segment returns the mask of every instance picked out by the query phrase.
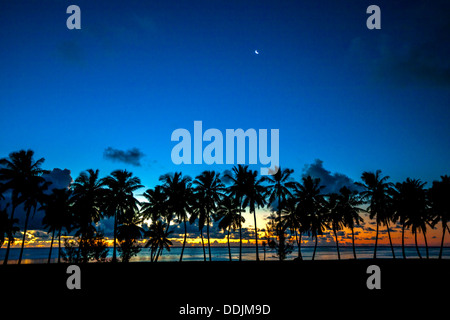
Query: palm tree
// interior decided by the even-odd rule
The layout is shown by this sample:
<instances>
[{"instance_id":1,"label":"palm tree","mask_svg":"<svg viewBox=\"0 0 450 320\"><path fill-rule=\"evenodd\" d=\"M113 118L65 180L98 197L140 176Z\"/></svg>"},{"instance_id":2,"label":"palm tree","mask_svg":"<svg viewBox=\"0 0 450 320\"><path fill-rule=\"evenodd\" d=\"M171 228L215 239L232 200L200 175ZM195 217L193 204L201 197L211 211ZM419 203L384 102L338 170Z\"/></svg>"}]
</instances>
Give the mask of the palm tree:
<instances>
[{"instance_id":1,"label":"palm tree","mask_svg":"<svg viewBox=\"0 0 450 320\"><path fill-rule=\"evenodd\" d=\"M16 225L15 227L14 224L18 223L18 219L11 220L8 215L7 210L9 204L2 209L0 209L0 249L4 243L7 236L8 240L12 242L10 243L14 243L14 234L19 231L19 229Z\"/></svg>"},{"instance_id":2,"label":"palm tree","mask_svg":"<svg viewBox=\"0 0 450 320\"><path fill-rule=\"evenodd\" d=\"M169 234L168 229L169 229L172 216L168 209L167 196L163 190L162 186L158 185L152 189L148 189L143 195L147 201L142 203L141 210L144 219L151 219L152 223L151 226L153 226L157 221L161 219L165 219L167 223L164 223L165 228L165 234ZM158 257L163 247L158 247L158 252L154 254ZM153 247L150 248L153 250Z\"/></svg>"},{"instance_id":3,"label":"palm tree","mask_svg":"<svg viewBox=\"0 0 450 320\"><path fill-rule=\"evenodd\" d=\"M78 229L76 235L80 236L80 243L78 251L78 260L81 254L83 257L83 261L86 262L88 258L85 245L89 234L93 234L92 229L94 224L100 221L104 204L105 192L103 181L99 179L99 170L88 169L87 171L81 172L72 185L73 191L73 198L72 196L74 218L73 222L74 228Z\"/></svg>"},{"instance_id":4,"label":"palm tree","mask_svg":"<svg viewBox=\"0 0 450 320\"><path fill-rule=\"evenodd\" d=\"M242 206L244 210L248 205L251 212L254 216L255 232L256 254L256 261L259 261L258 242L258 232L256 216L256 208L264 207L266 203L265 198L266 189L262 184L262 180L257 178L258 172L250 170L252 171L248 171L246 179L244 185L245 185L245 189Z\"/></svg>"},{"instance_id":5,"label":"palm tree","mask_svg":"<svg viewBox=\"0 0 450 320\"><path fill-rule=\"evenodd\" d=\"M356 259L355 240L354 227L365 221L360 217L359 212L365 211L360 207L363 203L358 195L358 191L352 191L347 187L343 186L339 191L338 198L337 209L342 217L344 226L350 228L352 235L352 246L354 258Z\"/></svg>"},{"instance_id":6,"label":"palm tree","mask_svg":"<svg viewBox=\"0 0 450 320\"><path fill-rule=\"evenodd\" d=\"M366 190L360 193L363 200L369 203L368 210L370 219L376 219L376 234L374 252L373 258L376 258L379 228L380 224L385 224L387 228L393 256L395 259L395 254L393 248L389 228L389 221L392 216L389 210L390 199L389 194L392 193L392 183L388 182L389 176L381 177L381 170L377 170L375 173L371 172L363 172L361 178L364 183L355 183Z\"/></svg>"},{"instance_id":7,"label":"palm tree","mask_svg":"<svg viewBox=\"0 0 450 320\"><path fill-rule=\"evenodd\" d=\"M30 182L35 177L41 176L45 171L40 167L46 159L42 158L34 161L34 152L31 150L19 150L21 151L9 153L9 158L4 158L0 159L0 181L4 182L3 190L11 190L12 194L11 195L12 208L10 221L14 221L14 215L16 207L26 199L23 196L25 189ZM4 260L4 264L7 264L9 255L10 248L13 238L9 238Z\"/></svg>"},{"instance_id":8,"label":"palm tree","mask_svg":"<svg viewBox=\"0 0 450 320\"><path fill-rule=\"evenodd\" d=\"M225 174L225 178L226 178L232 181L232 183L228 188L229 196L234 197L236 201L239 205L239 210L242 209L242 200L244 196L245 192L246 185L245 185L248 174L248 166L237 165L232 168L232 174ZM239 261L242 261L242 219L240 219L239 224L239 237L240 241L239 250ZM240 217L242 215L242 211L240 210L239 213Z\"/></svg>"},{"instance_id":9,"label":"palm tree","mask_svg":"<svg viewBox=\"0 0 450 320\"><path fill-rule=\"evenodd\" d=\"M46 213L42 220L42 223L52 235L48 260L50 264L54 239L57 231L58 233L58 245L59 249L58 254L58 263L60 262L61 238L62 229L65 228L70 232L70 227L72 216L71 191L70 189L56 189L55 187L50 195L46 195L42 205L39 210L42 210Z\"/></svg>"},{"instance_id":10,"label":"palm tree","mask_svg":"<svg viewBox=\"0 0 450 320\"><path fill-rule=\"evenodd\" d=\"M28 224L31 211L33 209L33 217L34 217L38 204L43 202L44 192L48 187L52 183L46 181L40 176L36 176L30 178L24 189L22 194L24 201L24 209L26 210L26 214L24 226L23 237L21 246L21 250L19 255L18 264L21 264L22 256L28 228Z\"/></svg>"},{"instance_id":11,"label":"palm tree","mask_svg":"<svg viewBox=\"0 0 450 320\"><path fill-rule=\"evenodd\" d=\"M198 214L197 215L204 221L199 221L199 227L202 236L202 228L206 222L209 257L210 262L211 260L210 233L210 225L211 215L216 208L217 204L220 200L223 195L224 188L224 184L220 181L220 173L216 173L215 171L204 171L199 175L197 176L193 182L194 188L194 192L198 201L199 206L203 208L201 210L197 210ZM203 235L202 237L202 244L203 242Z\"/></svg>"},{"instance_id":12,"label":"palm tree","mask_svg":"<svg viewBox=\"0 0 450 320\"><path fill-rule=\"evenodd\" d=\"M241 216L242 210L239 203L237 203L236 199L231 197L224 197L219 203L218 207L216 211L215 220L219 221L218 229L227 230L227 240L229 256L229 260L232 261L230 241L230 232L231 228L234 231L241 226L241 224L245 222L245 218Z\"/></svg>"},{"instance_id":13,"label":"palm tree","mask_svg":"<svg viewBox=\"0 0 450 320\"><path fill-rule=\"evenodd\" d=\"M126 212L131 212L138 211L139 209L140 202L134 197L133 192L143 187L138 177L133 177L133 173L126 170L115 170L108 176L103 179L104 185L108 187L105 200L105 214L110 217L114 217L114 230L113 255L112 262L117 262L116 253L117 226Z\"/></svg>"},{"instance_id":14,"label":"palm tree","mask_svg":"<svg viewBox=\"0 0 450 320\"><path fill-rule=\"evenodd\" d=\"M283 214L281 218L282 224L286 225L287 228L289 228L291 233L295 238L297 244L298 254L298 259L302 261L301 246L301 241L302 233L306 230L303 230L303 225L308 225L304 223L304 219L301 215L298 204L298 200L294 197L289 197L286 201L283 206L282 213Z\"/></svg>"},{"instance_id":15,"label":"palm tree","mask_svg":"<svg viewBox=\"0 0 450 320\"><path fill-rule=\"evenodd\" d=\"M426 234L427 224L431 225L431 217L428 208L426 193L424 187L426 183L421 182L420 180L407 178L405 182L396 185L398 191L395 196L395 208L397 212L396 215L399 216L403 225L403 229L406 227L411 227L411 231L415 236L415 243L418 256L422 259L417 242L417 234L420 230L423 233L426 246L426 254L428 259L428 248ZM404 242L402 241L402 247Z\"/></svg>"},{"instance_id":16,"label":"palm tree","mask_svg":"<svg viewBox=\"0 0 450 320\"><path fill-rule=\"evenodd\" d=\"M312 260L314 260L317 247L318 236L323 234L323 232L327 226L324 208L324 200L321 191L324 187L320 185L320 179L318 178L313 179L310 175L302 178L302 183L297 186L294 196L298 199L298 205L299 215L303 217L303 231L311 235L314 240L315 238L315 243Z\"/></svg>"},{"instance_id":17,"label":"palm tree","mask_svg":"<svg viewBox=\"0 0 450 320\"><path fill-rule=\"evenodd\" d=\"M268 203L272 205L276 200L277 204L278 219L281 221L281 214L282 210L287 198L292 196L291 190L295 189L296 183L290 180L292 173L293 175L294 170L290 169L285 169L277 168L276 174L269 176L264 176L262 181L270 184L267 187ZM282 234L280 228L278 228L279 242L280 246L284 246L284 236L282 242ZM280 260L282 259L282 255L279 256Z\"/></svg>"},{"instance_id":18,"label":"palm tree","mask_svg":"<svg viewBox=\"0 0 450 320\"><path fill-rule=\"evenodd\" d=\"M325 211L326 209L325 215L326 215L325 219L331 224L331 228L333 232L335 239L336 247L338 256L338 260L340 260L339 242L338 241L337 231L342 230L344 226L343 216L341 211L338 206L338 194L332 193L327 196L328 200L325 203Z\"/></svg>"},{"instance_id":19,"label":"palm tree","mask_svg":"<svg viewBox=\"0 0 450 320\"><path fill-rule=\"evenodd\" d=\"M166 174L161 176L159 180L163 183L162 187L164 191L168 198L167 200L169 213L175 215L180 222L183 221L184 227L184 237L182 249L180 256L180 263L182 260L184 251L187 237L187 226L186 222L188 213L191 213L192 209L191 205L193 200L192 194L193 194L191 186L192 185L190 177L182 177L181 171L174 174Z\"/></svg>"},{"instance_id":20,"label":"palm tree","mask_svg":"<svg viewBox=\"0 0 450 320\"><path fill-rule=\"evenodd\" d=\"M144 235L150 238L145 245L146 248L151 247L151 262L157 262L161 252L165 249L170 252L170 247L173 243L167 238L171 232L168 232L166 224L160 220L155 220L157 221L152 221L148 231L146 231Z\"/></svg>"},{"instance_id":21,"label":"palm tree","mask_svg":"<svg viewBox=\"0 0 450 320\"><path fill-rule=\"evenodd\" d=\"M121 223L117 228L117 239L119 243L119 251L123 262L129 262L131 258L139 253L141 249L140 245L137 242L137 240L141 239L144 233L144 229L140 226L143 220L139 216L139 211L137 207L129 207L126 211L122 212L119 218Z\"/></svg>"},{"instance_id":22,"label":"palm tree","mask_svg":"<svg viewBox=\"0 0 450 320\"><path fill-rule=\"evenodd\" d=\"M446 175L441 177L441 181L434 181L432 186L428 193L429 197L432 214L435 218L441 220L443 232L442 235L439 255L439 259L442 259L443 248L446 229L449 228L447 224L450 219L450 203L448 199L450 199L450 177ZM435 221L437 224L438 220Z\"/></svg>"}]
</instances>

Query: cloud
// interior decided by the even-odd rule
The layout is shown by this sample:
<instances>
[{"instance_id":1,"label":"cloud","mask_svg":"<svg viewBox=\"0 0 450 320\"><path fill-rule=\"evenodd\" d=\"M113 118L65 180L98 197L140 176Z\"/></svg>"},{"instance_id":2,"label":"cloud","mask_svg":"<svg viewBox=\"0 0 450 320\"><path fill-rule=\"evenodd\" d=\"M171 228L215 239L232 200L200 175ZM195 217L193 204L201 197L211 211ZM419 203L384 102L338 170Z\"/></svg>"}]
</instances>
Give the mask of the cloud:
<instances>
[{"instance_id":1,"label":"cloud","mask_svg":"<svg viewBox=\"0 0 450 320\"><path fill-rule=\"evenodd\" d=\"M49 190L56 189L64 189L69 187L73 180L71 176L71 171L67 169L62 170L58 168L54 168L51 172L47 174L43 174L42 177L46 180L52 183L49 187Z\"/></svg>"},{"instance_id":2,"label":"cloud","mask_svg":"<svg viewBox=\"0 0 450 320\"><path fill-rule=\"evenodd\" d=\"M338 173L332 173L323 167L323 161L319 159L316 159L313 164L305 165L302 176L303 177L311 176L313 178L320 178L321 185L323 185L326 187L321 191L324 193L338 193L341 188L345 186L352 190L356 190L360 191L359 187L355 185L353 180L344 174Z\"/></svg>"},{"instance_id":3,"label":"cloud","mask_svg":"<svg viewBox=\"0 0 450 320\"><path fill-rule=\"evenodd\" d=\"M135 166L141 166L140 160L145 156L144 155L138 148L134 148L127 150L126 151L117 149L111 147L107 147L104 151L103 155L105 159L126 163Z\"/></svg>"}]
</instances>

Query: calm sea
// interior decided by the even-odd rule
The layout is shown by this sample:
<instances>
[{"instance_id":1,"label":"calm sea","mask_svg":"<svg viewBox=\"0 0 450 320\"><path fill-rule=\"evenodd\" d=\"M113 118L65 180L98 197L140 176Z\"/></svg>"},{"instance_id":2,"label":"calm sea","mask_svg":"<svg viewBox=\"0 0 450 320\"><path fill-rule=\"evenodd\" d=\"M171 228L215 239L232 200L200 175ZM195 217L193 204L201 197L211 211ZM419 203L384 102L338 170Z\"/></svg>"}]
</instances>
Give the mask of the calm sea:
<instances>
[{"instance_id":1,"label":"calm sea","mask_svg":"<svg viewBox=\"0 0 450 320\"><path fill-rule=\"evenodd\" d=\"M25 248L23 254L22 263L46 263L49 255L49 248ZM318 246L317 249L315 259L320 260L333 260L338 258L335 246ZM204 257L202 247L186 247L183 256L183 261L203 261ZM229 261L228 247L211 247L212 260L217 261ZM165 251L158 261L179 261L181 251L181 247L173 247L169 252ZM357 246L356 251L357 259L372 259L374 248L370 246ZM242 259L247 261L256 259L256 254L255 247L243 247L242 255ZM390 246L379 246L377 250L377 258L393 258ZM143 249L137 256L133 257L131 261L149 261L150 258L149 249ZM353 254L352 247L340 247L341 259L353 259ZM20 252L20 248L11 248L8 262L12 264L16 263ZM313 247L305 246L301 248L303 259L308 260L312 259ZM407 258L418 258L417 252L415 247L406 247L405 249ZM438 258L440 247L429 247L429 254L430 258ZM239 257L239 247L231 247L233 261L237 261ZM277 260L273 252L266 249L265 260ZM401 247L395 247L394 251L397 258L402 258L402 252ZM443 252L443 258L450 259L450 248L446 247ZM52 262L57 262L57 248L54 247L52 253ZM2 263L7 249L3 248L0 251L0 263ZM288 256L287 260L291 260L297 257L296 247L292 254ZM420 251L423 258L427 257L425 247L420 247ZM264 260L264 251L260 247L259 254L260 260ZM110 249L108 257L111 258L112 254L112 249ZM207 260L208 258L208 250L206 249Z\"/></svg>"}]
</instances>

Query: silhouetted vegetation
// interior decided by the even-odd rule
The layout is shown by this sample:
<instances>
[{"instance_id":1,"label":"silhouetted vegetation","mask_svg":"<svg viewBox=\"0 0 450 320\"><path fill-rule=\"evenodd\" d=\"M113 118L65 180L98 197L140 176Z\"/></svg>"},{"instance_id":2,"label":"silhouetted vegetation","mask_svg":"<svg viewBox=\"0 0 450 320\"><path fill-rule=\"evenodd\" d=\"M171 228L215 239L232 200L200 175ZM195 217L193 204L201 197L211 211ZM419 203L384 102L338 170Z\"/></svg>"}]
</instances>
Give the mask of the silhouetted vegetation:
<instances>
[{"instance_id":1,"label":"silhouetted vegetation","mask_svg":"<svg viewBox=\"0 0 450 320\"><path fill-rule=\"evenodd\" d=\"M62 259L69 262L107 261L108 242L101 230L97 230L100 221L107 218L113 218L112 261L117 261L117 250L122 262L127 262L144 248L150 250L150 262L156 262L172 245L170 229L173 223L181 224L185 232L179 261L182 261L188 235L187 223L197 223L201 237L205 262L207 258L206 248L203 237L205 228L209 261L212 261L210 238L210 227L217 221L219 229L226 233L229 257L231 262L230 232L239 230L239 260L242 260L242 224L245 220L242 214L247 208L254 218L253 235L256 252L255 260L260 260L258 245L263 244L265 261L266 247L283 261L297 247L297 259L302 260L301 245L303 236L311 237L314 241L313 261L315 257L319 237L327 231L332 231L338 257L340 260L339 234L346 227L351 233L354 259L356 259L354 228L363 224L361 212L368 212L369 218L375 220L376 228L373 258L376 258L380 226L386 228L393 257L395 257L390 230L393 223L402 227L402 252L405 259L404 240L405 230L410 230L414 234L418 257L422 258L417 243L417 234L422 232L428 257L427 231L440 223L442 230L441 248L439 258L441 258L450 213L450 178L444 175L427 190L420 180L407 178L404 182L394 184L379 171L362 173L361 181L352 186L340 188L339 193L326 194L320 180L309 176L303 177L300 183L294 180L292 169L280 169L271 176L259 177L256 171L249 170L248 166L238 165L223 177L217 171L204 171L193 179L178 173L161 175L160 184L148 189L143 194L145 201L140 202L135 198L136 191L144 187L139 179L126 170L117 170L101 179L98 170L89 169L83 172L65 189L55 189L42 176L46 171L42 169L44 158L34 161L34 152L22 150L0 160L0 199L9 199L8 203L0 207L0 247L7 242L4 264L8 262L10 247L19 231L18 220L14 215L18 206L22 205L25 212L25 218L19 260L20 264L26 239L29 220L38 209L44 212L43 224L51 236L48 262L50 262L55 239L58 238L58 262ZM265 229L257 229L257 208L267 208L272 211ZM258 231L265 231L264 237L259 239ZM140 240L146 240L143 247ZM65 245L61 249L62 238Z\"/></svg>"}]
</instances>

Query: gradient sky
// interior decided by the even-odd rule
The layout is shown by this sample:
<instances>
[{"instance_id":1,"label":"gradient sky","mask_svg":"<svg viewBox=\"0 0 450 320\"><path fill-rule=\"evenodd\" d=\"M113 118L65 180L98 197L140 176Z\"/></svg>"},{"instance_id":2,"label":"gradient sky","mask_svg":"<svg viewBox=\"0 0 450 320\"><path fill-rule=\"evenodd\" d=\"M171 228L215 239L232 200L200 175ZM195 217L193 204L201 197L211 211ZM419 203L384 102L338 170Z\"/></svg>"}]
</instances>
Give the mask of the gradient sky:
<instances>
[{"instance_id":1,"label":"gradient sky","mask_svg":"<svg viewBox=\"0 0 450 320\"><path fill-rule=\"evenodd\" d=\"M171 133L179 127L193 131L194 120L203 120L203 128L232 129L280 129L280 164L295 170L295 178L300 179L304 167L320 159L327 171L343 173L357 182L363 171L381 170L395 182L411 176L430 183L441 175L449 174L450 152L450 90L449 1L395 1L375 1L381 8L381 30L368 30L366 9L374 1L192 1L47 1L0 1L0 158L22 148L35 150L36 157L45 157L45 169L69 169L73 178L87 168L99 168L103 176L116 169L127 169L139 176L146 187L153 187L162 173L178 171L194 176L206 169L225 170L231 166L175 165L171 163ZM125 152L133 148L143 155L127 162L105 159L104 152L108 147ZM81 30L68 30L66 8L74 3L81 8Z\"/></svg>"}]
</instances>

